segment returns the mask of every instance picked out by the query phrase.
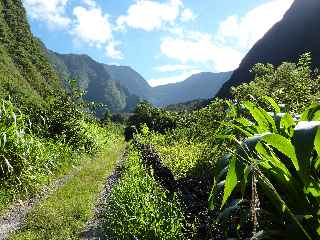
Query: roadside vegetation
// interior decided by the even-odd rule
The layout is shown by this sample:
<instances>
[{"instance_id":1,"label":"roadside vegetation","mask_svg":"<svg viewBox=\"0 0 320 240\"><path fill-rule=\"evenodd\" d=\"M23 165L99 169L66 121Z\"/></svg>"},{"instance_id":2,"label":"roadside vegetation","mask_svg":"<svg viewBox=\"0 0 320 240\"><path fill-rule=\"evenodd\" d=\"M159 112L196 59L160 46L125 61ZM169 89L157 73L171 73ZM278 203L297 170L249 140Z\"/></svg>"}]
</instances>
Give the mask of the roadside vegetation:
<instances>
[{"instance_id":1,"label":"roadside vegetation","mask_svg":"<svg viewBox=\"0 0 320 240\"><path fill-rule=\"evenodd\" d=\"M0 211L5 209L9 204L15 200L22 199L32 196L41 190L42 187L54 179L67 173L72 167L77 165L82 158L89 158L101 150L109 140L114 138L115 132L114 128L121 132L120 128L110 123L102 124L86 111L91 106L82 100L83 93L75 87L75 82L70 82L70 91L60 96L53 99L46 108L41 108L29 109L28 115L25 110L20 110L15 103L9 98L0 100L0 110L1 114L0 123L1 134L0 141Z\"/></svg>"},{"instance_id":2,"label":"roadside vegetation","mask_svg":"<svg viewBox=\"0 0 320 240\"><path fill-rule=\"evenodd\" d=\"M213 100L207 107L194 111L170 112L156 108L147 103L141 103L129 119L125 134L130 143L129 154L121 181L114 187L105 211L105 233L115 239L298 239L320 239L320 219L319 215L320 197L320 109L319 73L311 69L311 54L304 54L298 63L284 63L278 67L258 63L253 70L256 77L252 83L242 85L233 89L233 100Z\"/></svg>"},{"instance_id":3,"label":"roadside vegetation","mask_svg":"<svg viewBox=\"0 0 320 240\"><path fill-rule=\"evenodd\" d=\"M120 136L117 129L108 128L109 137L100 151L93 157L88 156L83 158L81 163L67 182L55 192L46 199L35 206L27 216L23 228L17 233L10 237L10 239L36 240L37 239L79 239L81 231L84 229L88 221L94 217L94 209L100 195L106 183L106 176L110 175L124 150L124 141Z\"/></svg>"}]
</instances>

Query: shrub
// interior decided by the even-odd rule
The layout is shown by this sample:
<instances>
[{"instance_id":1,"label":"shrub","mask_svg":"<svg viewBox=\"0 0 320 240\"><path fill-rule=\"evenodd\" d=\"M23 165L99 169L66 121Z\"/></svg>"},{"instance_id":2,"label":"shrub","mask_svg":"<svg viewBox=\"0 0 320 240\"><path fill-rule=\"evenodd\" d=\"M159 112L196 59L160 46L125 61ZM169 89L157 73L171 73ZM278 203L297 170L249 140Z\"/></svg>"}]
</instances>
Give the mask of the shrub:
<instances>
[{"instance_id":1,"label":"shrub","mask_svg":"<svg viewBox=\"0 0 320 240\"><path fill-rule=\"evenodd\" d=\"M133 114L128 121L128 126L125 132L127 141L128 140L132 139L136 129L140 129L141 124L146 124L149 129L160 133L164 133L168 130L176 128L177 114L172 112L170 112L154 107L150 104L146 102L141 102L136 108Z\"/></svg>"},{"instance_id":2,"label":"shrub","mask_svg":"<svg viewBox=\"0 0 320 240\"><path fill-rule=\"evenodd\" d=\"M236 128L247 135L248 139L244 141L236 140L240 145L227 164L222 164L220 170L216 176L216 184L213 192L217 192L219 182L225 181L223 198L219 200L225 212L239 212L252 217L241 226L250 224L253 235L262 239L279 238L283 237L295 239L318 239L320 235L319 231L320 223L319 213L320 195L319 165L320 155L320 122L308 122L320 120L319 105L314 105L303 114L297 127L293 117L288 114L278 114L279 118L274 119L262 109L247 101L244 105L255 121L244 119L238 121L246 124ZM275 113L280 109L276 106ZM245 217L240 215L240 220ZM226 168L229 168L225 176Z\"/></svg>"},{"instance_id":3,"label":"shrub","mask_svg":"<svg viewBox=\"0 0 320 240\"><path fill-rule=\"evenodd\" d=\"M307 53L302 55L298 63L284 63L277 67L270 64L257 64L252 70L255 75L255 80L247 84L243 84L236 88L232 88L232 94L234 98L240 101L245 100L255 101L261 104L265 103L262 98L263 96L267 95L276 100L276 102L286 105L288 111L296 113L300 112L314 102L320 101L320 77L317 71L312 71L311 64L311 54Z\"/></svg>"}]
</instances>

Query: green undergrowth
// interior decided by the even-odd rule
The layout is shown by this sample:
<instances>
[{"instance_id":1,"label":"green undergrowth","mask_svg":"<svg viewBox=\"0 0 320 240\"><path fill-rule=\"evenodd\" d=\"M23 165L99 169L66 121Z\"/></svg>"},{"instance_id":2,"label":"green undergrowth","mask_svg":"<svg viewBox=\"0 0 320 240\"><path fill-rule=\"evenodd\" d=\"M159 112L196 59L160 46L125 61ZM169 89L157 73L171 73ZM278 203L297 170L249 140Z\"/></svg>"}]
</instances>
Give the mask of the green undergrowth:
<instances>
[{"instance_id":1,"label":"green undergrowth","mask_svg":"<svg viewBox=\"0 0 320 240\"><path fill-rule=\"evenodd\" d=\"M129 151L129 155L124 167L123 173L120 182L114 187L105 212L105 228L107 236L112 239L121 239L125 240L130 239L183 239L184 224L185 220L183 214L181 204L175 194L171 195L158 184L155 181L152 173L148 173L144 168L143 164L140 160L139 152L132 146Z\"/></svg>"},{"instance_id":2,"label":"green undergrowth","mask_svg":"<svg viewBox=\"0 0 320 240\"><path fill-rule=\"evenodd\" d=\"M0 100L0 212L5 211L8 206L13 202L17 200L23 200L33 196L39 192L44 185L48 185L53 180L67 173L73 166L77 166L82 158L96 153L104 146L105 142L113 139L113 136L117 136L121 135L121 128L112 124L102 125L97 121L88 117L83 113L78 113L73 105L69 107L65 101L65 118L60 120L60 126L57 120L53 125L50 121L43 118L43 123L32 122L28 116L24 114L9 100ZM63 112L56 110L56 114L61 117ZM55 133L47 134L54 129L58 129Z\"/></svg>"},{"instance_id":3,"label":"green undergrowth","mask_svg":"<svg viewBox=\"0 0 320 240\"><path fill-rule=\"evenodd\" d=\"M122 179L112 192L110 201L106 210L106 231L117 239L204 239L319 239L320 233L319 209L320 205L320 157L320 126L319 71L312 70L310 54L304 54L297 63L284 63L277 67L267 64L259 64L254 67L255 80L231 90L234 98L229 100L215 99L206 107L193 111L169 112L144 102L140 103L129 119L125 134L127 140L133 140L131 149ZM136 142L144 144L141 153L135 147ZM159 183L175 192L168 193ZM171 186L167 181L173 181L172 173L176 181ZM160 163L154 151L160 156ZM148 146L152 145L152 152Z\"/></svg>"},{"instance_id":4,"label":"green undergrowth","mask_svg":"<svg viewBox=\"0 0 320 240\"><path fill-rule=\"evenodd\" d=\"M88 158L84 161L79 169L68 182L45 200L41 202L28 214L25 226L16 234L9 239L19 239L23 240L40 239L79 239L79 235L88 220L92 218L94 213L93 209L104 186L107 177L112 171L117 161L123 152L125 144L121 137L118 135L110 137L103 149L94 157Z\"/></svg>"}]
</instances>

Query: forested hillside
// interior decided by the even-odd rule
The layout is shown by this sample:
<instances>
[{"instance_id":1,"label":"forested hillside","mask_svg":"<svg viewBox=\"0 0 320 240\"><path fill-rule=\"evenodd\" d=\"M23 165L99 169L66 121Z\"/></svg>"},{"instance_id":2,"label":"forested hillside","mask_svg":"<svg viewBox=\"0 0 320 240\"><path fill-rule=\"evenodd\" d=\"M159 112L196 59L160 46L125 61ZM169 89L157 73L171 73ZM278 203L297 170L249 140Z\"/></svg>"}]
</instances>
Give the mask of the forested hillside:
<instances>
[{"instance_id":1,"label":"forested hillside","mask_svg":"<svg viewBox=\"0 0 320 240\"><path fill-rule=\"evenodd\" d=\"M65 54L63 55L47 50L49 59L59 74L60 78L65 81L72 79L76 79L78 83L78 86L86 92L85 97L86 100L104 104L110 110L114 112L128 111L132 111L139 101L139 97L132 94L118 81L110 76L104 65L98 63L86 55ZM96 111L100 118L105 110L106 109L103 108Z\"/></svg>"},{"instance_id":2,"label":"forested hillside","mask_svg":"<svg viewBox=\"0 0 320 240\"><path fill-rule=\"evenodd\" d=\"M77 79L80 87L86 91L86 100L100 102L106 104L111 111L118 112L132 111L138 102L142 99L146 100L157 106L163 107L167 105L181 103L199 99L209 99L213 97L221 87L231 76L232 72L220 73L215 73L205 72L196 74L181 82L174 84L165 85L152 88L148 83L141 75L131 68L126 66L119 66L102 64L95 61L86 55L66 54L59 54L46 49L50 61L63 80L71 78Z\"/></svg>"},{"instance_id":3,"label":"forested hillside","mask_svg":"<svg viewBox=\"0 0 320 240\"><path fill-rule=\"evenodd\" d=\"M46 99L61 89L61 83L50 64L49 64L38 40L33 37L26 19L26 14L20 0L2 0L0 3L0 54L0 93L2 97L6 97L11 96L16 101L22 103L26 106L39 105L44 104Z\"/></svg>"},{"instance_id":4,"label":"forested hillside","mask_svg":"<svg viewBox=\"0 0 320 240\"><path fill-rule=\"evenodd\" d=\"M151 89L152 89L148 83L140 74L130 67L126 66L122 66L110 65L103 64L106 70L111 77L111 79L113 79L119 81L121 85L127 89L130 93L145 99L149 98Z\"/></svg>"}]
</instances>

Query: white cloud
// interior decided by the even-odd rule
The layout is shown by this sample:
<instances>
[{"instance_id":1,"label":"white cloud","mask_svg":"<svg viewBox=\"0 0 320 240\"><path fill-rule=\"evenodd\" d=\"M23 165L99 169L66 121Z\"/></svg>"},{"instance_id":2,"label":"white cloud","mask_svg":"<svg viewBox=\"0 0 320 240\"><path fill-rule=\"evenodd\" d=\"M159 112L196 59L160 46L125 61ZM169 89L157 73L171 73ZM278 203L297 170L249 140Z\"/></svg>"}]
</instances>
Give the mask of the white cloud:
<instances>
[{"instance_id":1,"label":"white cloud","mask_svg":"<svg viewBox=\"0 0 320 240\"><path fill-rule=\"evenodd\" d=\"M181 21L188 21L193 19L194 15L190 9L185 9L182 0L169 0L164 3L160 3L156 1L146 0L139 0L133 4L129 7L126 15L121 15L117 20L117 25L119 29L125 29L126 26L137 29L141 29L146 31L150 31L157 30L161 29L167 25L173 25L180 15Z\"/></svg>"},{"instance_id":2,"label":"white cloud","mask_svg":"<svg viewBox=\"0 0 320 240\"><path fill-rule=\"evenodd\" d=\"M188 62L205 64L209 63L214 66L214 70L219 71L226 71L233 70L238 67L241 60L241 53L229 47L216 45L212 38L209 34L205 34L193 32L194 33L187 34L184 38L176 37L168 37L163 40L161 46L161 52L168 57L174 59L178 60L182 63L188 63Z\"/></svg>"},{"instance_id":3,"label":"white cloud","mask_svg":"<svg viewBox=\"0 0 320 240\"><path fill-rule=\"evenodd\" d=\"M185 71L178 75L173 76L169 77L159 78L153 79L149 79L148 81L149 85L153 87L161 85L169 84L174 83L181 82L185 80L191 76L191 75L196 74L202 72L199 70L193 70L191 71Z\"/></svg>"},{"instance_id":4,"label":"white cloud","mask_svg":"<svg viewBox=\"0 0 320 240\"><path fill-rule=\"evenodd\" d=\"M79 6L75 7L73 11L75 18L73 29L72 28L71 33L75 38L76 40L82 42L87 43L91 46L94 46L100 48L105 46L105 51L107 56L113 59L123 59L123 55L121 51L116 48L121 44L113 39L113 34L112 25L109 20L109 14L103 14L102 9L96 5L95 1L89 0L82 0L88 7Z\"/></svg>"},{"instance_id":5,"label":"white cloud","mask_svg":"<svg viewBox=\"0 0 320 240\"><path fill-rule=\"evenodd\" d=\"M183 64L192 63L203 64L207 64L211 65L214 71L228 71L236 69L244 56L250 49L276 22L280 21L284 14L292 4L294 0L272 0L253 9L241 17L236 15L230 16L220 23L217 33L213 36L205 33L195 32L186 32L179 28L172 28L169 32L174 35L163 39L160 47L162 54L170 58L178 60Z\"/></svg>"},{"instance_id":6,"label":"white cloud","mask_svg":"<svg viewBox=\"0 0 320 240\"><path fill-rule=\"evenodd\" d=\"M184 9L181 14L181 17L180 18L182 22L186 22L195 20L196 17L192 11L193 10L186 8L188 9Z\"/></svg>"},{"instance_id":7,"label":"white cloud","mask_svg":"<svg viewBox=\"0 0 320 240\"><path fill-rule=\"evenodd\" d=\"M195 68L194 66L179 64L177 65L166 65L155 67L153 68L157 71L162 72L175 72L185 70L183 71L187 70L191 70Z\"/></svg>"},{"instance_id":8,"label":"white cloud","mask_svg":"<svg viewBox=\"0 0 320 240\"><path fill-rule=\"evenodd\" d=\"M123 55L121 51L117 49L117 46L121 45L120 44L120 42L116 42L112 41L108 43L106 47L106 51L107 55L108 56L113 59L117 59L119 60L123 59Z\"/></svg>"},{"instance_id":9,"label":"white cloud","mask_svg":"<svg viewBox=\"0 0 320 240\"><path fill-rule=\"evenodd\" d=\"M103 15L103 14L100 8L92 8L88 9L80 6L74 8L73 13L76 18L74 29L72 30L72 34L76 36L78 40L88 43L92 45L100 46L106 43L112 39L112 28L109 19L108 15Z\"/></svg>"},{"instance_id":10,"label":"white cloud","mask_svg":"<svg viewBox=\"0 0 320 240\"><path fill-rule=\"evenodd\" d=\"M24 0L24 5L30 17L37 20L44 21L48 24L49 27L53 29L56 28L67 28L71 22L71 19L66 16L65 13L65 9L68 2L68 0Z\"/></svg>"},{"instance_id":11,"label":"white cloud","mask_svg":"<svg viewBox=\"0 0 320 240\"><path fill-rule=\"evenodd\" d=\"M233 47L245 50L249 50L275 23L281 20L284 14L292 4L294 0L272 0L253 9L241 17L236 15L230 16L226 19L220 23L220 26L217 35L217 40L221 41L227 44L231 42L234 46Z\"/></svg>"}]
</instances>

